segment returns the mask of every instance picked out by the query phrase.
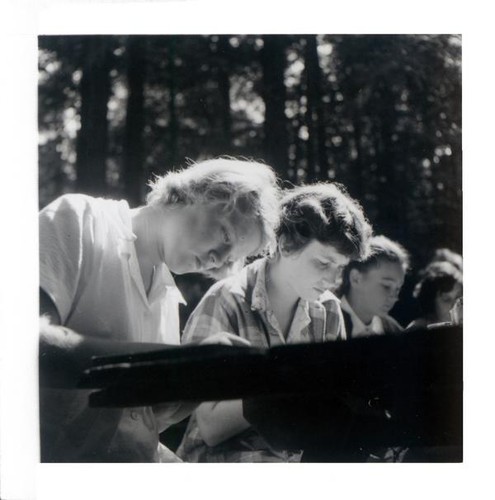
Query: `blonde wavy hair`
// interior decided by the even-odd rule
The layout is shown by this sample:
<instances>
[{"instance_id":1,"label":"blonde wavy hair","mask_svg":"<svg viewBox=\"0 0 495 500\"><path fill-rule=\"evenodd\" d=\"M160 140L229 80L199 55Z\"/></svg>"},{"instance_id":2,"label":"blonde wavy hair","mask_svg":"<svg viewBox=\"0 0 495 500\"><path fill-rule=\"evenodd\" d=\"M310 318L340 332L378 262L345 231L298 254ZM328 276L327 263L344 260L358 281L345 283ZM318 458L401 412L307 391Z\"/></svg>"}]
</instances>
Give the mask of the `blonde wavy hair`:
<instances>
[{"instance_id":1,"label":"blonde wavy hair","mask_svg":"<svg viewBox=\"0 0 495 500\"><path fill-rule=\"evenodd\" d=\"M270 166L251 160L222 157L194 163L186 168L169 172L162 176L158 176L149 183L151 190L146 199L148 206L161 206L169 208L187 205L217 205L228 215L235 213L258 222L262 235L262 247L269 252L275 248L275 232L279 222L279 205L280 191L275 173ZM231 270L238 268L238 264L233 266ZM228 274L230 270L224 270L223 274Z\"/></svg>"}]
</instances>

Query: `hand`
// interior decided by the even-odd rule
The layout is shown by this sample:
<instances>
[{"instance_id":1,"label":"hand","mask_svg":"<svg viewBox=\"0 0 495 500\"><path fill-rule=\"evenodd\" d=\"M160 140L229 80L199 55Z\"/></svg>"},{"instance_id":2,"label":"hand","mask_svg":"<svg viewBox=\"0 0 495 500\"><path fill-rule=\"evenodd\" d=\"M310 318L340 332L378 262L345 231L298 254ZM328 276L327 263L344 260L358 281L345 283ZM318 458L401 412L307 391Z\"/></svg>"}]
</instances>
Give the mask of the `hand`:
<instances>
[{"instance_id":1,"label":"hand","mask_svg":"<svg viewBox=\"0 0 495 500\"><path fill-rule=\"evenodd\" d=\"M463 298L461 297L456 300L456 301L454 305L450 311L450 316L452 324L457 325L462 325L463 323Z\"/></svg>"},{"instance_id":2,"label":"hand","mask_svg":"<svg viewBox=\"0 0 495 500\"><path fill-rule=\"evenodd\" d=\"M201 340L200 345L214 344L218 344L234 346L251 346L250 342L234 334L227 332L220 332Z\"/></svg>"}]
</instances>

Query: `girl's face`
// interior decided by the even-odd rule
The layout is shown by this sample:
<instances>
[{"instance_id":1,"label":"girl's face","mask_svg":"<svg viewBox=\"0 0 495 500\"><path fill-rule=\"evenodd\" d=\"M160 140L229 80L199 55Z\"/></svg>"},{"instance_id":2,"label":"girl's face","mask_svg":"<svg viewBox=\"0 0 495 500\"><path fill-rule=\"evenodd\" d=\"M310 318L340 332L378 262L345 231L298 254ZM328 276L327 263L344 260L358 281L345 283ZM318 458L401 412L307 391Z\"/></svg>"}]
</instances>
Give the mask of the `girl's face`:
<instances>
[{"instance_id":1,"label":"girl's face","mask_svg":"<svg viewBox=\"0 0 495 500\"><path fill-rule=\"evenodd\" d=\"M340 253L331 244L323 244L315 240L313 240L300 251L281 256L284 262L284 267L288 284L294 291L299 298L310 301L314 301L324 292L333 288L343 269L349 263L349 258Z\"/></svg>"},{"instance_id":2,"label":"girl's face","mask_svg":"<svg viewBox=\"0 0 495 500\"><path fill-rule=\"evenodd\" d=\"M162 235L168 247L166 262L170 269L177 274L192 272L203 273L221 268L229 263L237 261L257 252L262 243L262 232L257 222L234 213L227 215L217 205L191 205L181 209L181 223L173 238L169 235Z\"/></svg>"},{"instance_id":3,"label":"girl's face","mask_svg":"<svg viewBox=\"0 0 495 500\"><path fill-rule=\"evenodd\" d=\"M450 311L453 307L457 299L462 296L462 286L458 283L456 283L451 291L447 292L439 292L435 299L435 308L436 316L435 320L439 322L446 322L451 320Z\"/></svg>"},{"instance_id":4,"label":"girl's face","mask_svg":"<svg viewBox=\"0 0 495 500\"><path fill-rule=\"evenodd\" d=\"M388 314L397 301L399 296L400 291L404 282L405 272L400 264L386 261L381 261L378 265L362 272L353 269L350 274L350 280L351 292L356 302L358 303L361 310L366 312L370 317L375 315L382 316Z\"/></svg>"}]
</instances>

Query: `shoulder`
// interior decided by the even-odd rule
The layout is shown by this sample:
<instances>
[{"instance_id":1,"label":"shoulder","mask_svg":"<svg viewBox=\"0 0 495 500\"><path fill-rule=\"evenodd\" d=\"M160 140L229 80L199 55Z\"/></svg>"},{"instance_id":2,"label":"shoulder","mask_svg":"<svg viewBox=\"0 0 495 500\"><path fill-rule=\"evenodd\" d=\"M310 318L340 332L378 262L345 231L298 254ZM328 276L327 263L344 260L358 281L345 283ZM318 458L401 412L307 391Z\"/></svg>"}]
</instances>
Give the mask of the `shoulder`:
<instances>
[{"instance_id":1,"label":"shoulder","mask_svg":"<svg viewBox=\"0 0 495 500\"><path fill-rule=\"evenodd\" d=\"M85 212L89 208L94 207L97 203L97 199L88 195L80 194L67 194L59 197L53 201L41 210L41 213L52 212L58 212L63 211L81 213Z\"/></svg>"},{"instance_id":2,"label":"shoulder","mask_svg":"<svg viewBox=\"0 0 495 500\"><path fill-rule=\"evenodd\" d=\"M231 297L243 301L249 300L261 266L263 258L246 266L238 272L213 284L204 296L227 297Z\"/></svg>"},{"instance_id":3,"label":"shoulder","mask_svg":"<svg viewBox=\"0 0 495 500\"><path fill-rule=\"evenodd\" d=\"M242 292L242 287L240 287L238 282L240 273L235 275L221 280L213 284L206 292L201 299L193 313L193 317L204 316L216 316L219 314L227 314L236 309L238 303L244 302L244 295L239 292L239 288Z\"/></svg>"},{"instance_id":4,"label":"shoulder","mask_svg":"<svg viewBox=\"0 0 495 500\"><path fill-rule=\"evenodd\" d=\"M67 229L79 227L80 231L98 231L104 233L111 227L121 228L120 233L130 238L131 223L130 222L130 210L127 202L123 200L119 201L110 199L92 197L88 195L80 194L66 194L56 199L40 211L40 223L44 228L47 223L53 227L58 227Z\"/></svg>"},{"instance_id":5,"label":"shoulder","mask_svg":"<svg viewBox=\"0 0 495 500\"><path fill-rule=\"evenodd\" d=\"M202 298L190 316L185 326L182 342L187 343L195 342L209 336L216 331L226 331L243 336L241 325L250 324L252 311L250 302L249 287L251 270L250 265L246 267L234 275L219 281L212 285Z\"/></svg>"},{"instance_id":6,"label":"shoulder","mask_svg":"<svg viewBox=\"0 0 495 500\"><path fill-rule=\"evenodd\" d=\"M98 200L90 196L79 194L67 194L58 198L45 207L40 212L40 224L48 223L55 227L74 228L78 226L82 228L87 220L93 217L98 210Z\"/></svg>"},{"instance_id":7,"label":"shoulder","mask_svg":"<svg viewBox=\"0 0 495 500\"><path fill-rule=\"evenodd\" d=\"M77 194L68 194L60 197L54 200L40 211L39 216L40 238L49 242L55 237L59 239L70 241L81 236L83 229L87 224L91 210L88 210L94 199L89 196Z\"/></svg>"},{"instance_id":8,"label":"shoulder","mask_svg":"<svg viewBox=\"0 0 495 500\"><path fill-rule=\"evenodd\" d=\"M119 201L111 199L101 198L97 198L83 194L67 194L59 197L42 209L40 213L66 212L70 213L71 212L82 215L87 214L107 212L110 213L114 211L118 211L129 206L127 204L124 200Z\"/></svg>"}]
</instances>

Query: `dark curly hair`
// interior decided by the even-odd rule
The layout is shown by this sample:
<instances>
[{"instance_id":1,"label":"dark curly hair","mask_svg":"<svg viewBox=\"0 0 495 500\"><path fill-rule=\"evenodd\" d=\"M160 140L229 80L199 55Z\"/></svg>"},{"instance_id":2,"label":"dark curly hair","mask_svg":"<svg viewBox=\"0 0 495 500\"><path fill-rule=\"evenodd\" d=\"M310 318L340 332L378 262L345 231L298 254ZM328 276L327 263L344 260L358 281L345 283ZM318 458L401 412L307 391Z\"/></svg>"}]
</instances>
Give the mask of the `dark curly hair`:
<instances>
[{"instance_id":1,"label":"dark curly hair","mask_svg":"<svg viewBox=\"0 0 495 500\"><path fill-rule=\"evenodd\" d=\"M423 315L428 316L435 313L435 298L440 293L447 293L453 290L456 284L463 285L463 280L462 273L453 263L445 261L442 262L438 261L430 264L421 273L422 277L414 289L413 295L417 300Z\"/></svg>"},{"instance_id":2,"label":"dark curly hair","mask_svg":"<svg viewBox=\"0 0 495 500\"><path fill-rule=\"evenodd\" d=\"M324 244L330 244L335 247L338 252L351 258L360 258L366 253L368 241L372 232L371 227L367 220L359 203L350 197L342 185L335 183L319 183L298 187L286 191L281 200L280 207L280 223L276 231L277 241L284 240L284 250L291 252L301 251L312 239Z\"/></svg>"}]
</instances>

